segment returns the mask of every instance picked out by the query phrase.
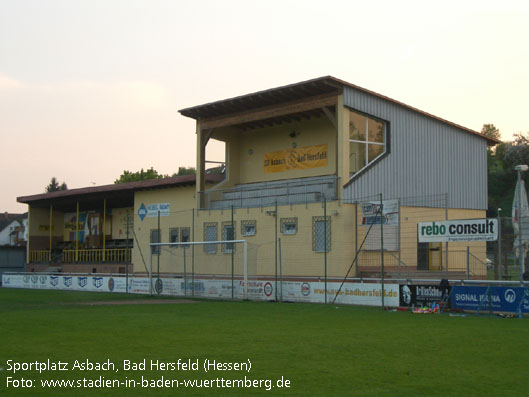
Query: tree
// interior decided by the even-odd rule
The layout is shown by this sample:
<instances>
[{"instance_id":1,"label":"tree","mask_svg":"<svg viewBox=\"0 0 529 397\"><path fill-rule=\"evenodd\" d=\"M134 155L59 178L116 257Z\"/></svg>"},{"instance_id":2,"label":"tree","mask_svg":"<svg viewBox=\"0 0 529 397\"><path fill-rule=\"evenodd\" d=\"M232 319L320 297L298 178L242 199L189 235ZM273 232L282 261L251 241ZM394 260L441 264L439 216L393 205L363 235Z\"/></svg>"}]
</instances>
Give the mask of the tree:
<instances>
[{"instance_id":1,"label":"tree","mask_svg":"<svg viewBox=\"0 0 529 397\"><path fill-rule=\"evenodd\" d=\"M178 173L174 174L173 175L173 176L192 175L196 174L196 169L193 167L179 167L178 169Z\"/></svg>"},{"instance_id":2,"label":"tree","mask_svg":"<svg viewBox=\"0 0 529 397\"><path fill-rule=\"evenodd\" d=\"M115 184L125 183L139 181L155 179L161 179L169 176L160 174L152 167L144 171L143 168L139 171L135 172L131 172L126 170L120 175L119 179L115 180Z\"/></svg>"},{"instance_id":3,"label":"tree","mask_svg":"<svg viewBox=\"0 0 529 397\"><path fill-rule=\"evenodd\" d=\"M60 185L56 177L52 177L50 183L46 186L45 191L47 193L59 191L63 191L68 189L66 183L64 182Z\"/></svg>"},{"instance_id":4,"label":"tree","mask_svg":"<svg viewBox=\"0 0 529 397\"><path fill-rule=\"evenodd\" d=\"M495 139L500 140L501 138L501 134L499 129L494 126L494 124L484 124L481 131L481 134L485 135L486 137Z\"/></svg>"},{"instance_id":5,"label":"tree","mask_svg":"<svg viewBox=\"0 0 529 397\"><path fill-rule=\"evenodd\" d=\"M496 146L495 151L488 151L487 155L488 165L488 216L497 216L497 208L502 208L502 213L506 216L510 216L517 176L514 167L520 164L529 164L529 134L518 133L514 135L513 141L502 143ZM483 126L482 133L486 126L494 126L491 124Z\"/></svg>"}]
</instances>

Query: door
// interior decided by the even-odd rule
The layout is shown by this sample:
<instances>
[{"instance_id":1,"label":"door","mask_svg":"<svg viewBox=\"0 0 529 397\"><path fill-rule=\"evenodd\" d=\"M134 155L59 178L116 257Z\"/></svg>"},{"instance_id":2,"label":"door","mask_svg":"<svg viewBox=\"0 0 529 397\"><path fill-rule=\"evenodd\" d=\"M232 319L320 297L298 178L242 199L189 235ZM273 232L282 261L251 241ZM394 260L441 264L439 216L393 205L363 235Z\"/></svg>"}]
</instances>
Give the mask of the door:
<instances>
[{"instance_id":1,"label":"door","mask_svg":"<svg viewBox=\"0 0 529 397\"><path fill-rule=\"evenodd\" d=\"M438 242L439 243L429 243L429 270L441 270L442 258L442 243Z\"/></svg>"},{"instance_id":2,"label":"door","mask_svg":"<svg viewBox=\"0 0 529 397\"><path fill-rule=\"evenodd\" d=\"M418 243L417 270L442 270L442 243Z\"/></svg>"}]
</instances>

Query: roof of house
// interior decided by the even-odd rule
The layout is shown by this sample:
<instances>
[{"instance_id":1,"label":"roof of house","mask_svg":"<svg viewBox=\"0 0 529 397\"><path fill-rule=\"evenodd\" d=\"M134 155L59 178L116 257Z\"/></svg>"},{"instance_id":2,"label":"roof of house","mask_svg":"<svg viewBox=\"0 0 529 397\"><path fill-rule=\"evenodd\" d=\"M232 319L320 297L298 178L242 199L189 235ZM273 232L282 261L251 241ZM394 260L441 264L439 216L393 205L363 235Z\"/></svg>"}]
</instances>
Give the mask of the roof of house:
<instances>
[{"instance_id":1,"label":"roof of house","mask_svg":"<svg viewBox=\"0 0 529 397\"><path fill-rule=\"evenodd\" d=\"M285 102L295 101L306 97L328 94L341 94L345 86L369 94L407 109L457 128L469 133L477 135L487 140L487 145L496 145L502 141L487 137L478 132L451 122L388 97L356 85L344 81L331 76L325 76L318 78L278 87L244 95L179 110L182 115L198 120L213 118L261 108Z\"/></svg>"},{"instance_id":2,"label":"roof of house","mask_svg":"<svg viewBox=\"0 0 529 397\"><path fill-rule=\"evenodd\" d=\"M196 175L185 175L159 179L154 179L134 182L79 188L27 196L17 197L17 202L31 205L37 207L47 207L51 205L61 208L63 210L75 210L76 201L85 206L94 205L94 203L100 203L101 207L104 199L107 199L107 205L114 208L132 206L134 202L134 192L144 190L167 188L196 185ZM213 183L218 183L225 177L220 174L205 174L206 182Z\"/></svg>"},{"instance_id":3,"label":"roof of house","mask_svg":"<svg viewBox=\"0 0 529 397\"><path fill-rule=\"evenodd\" d=\"M0 214L0 231L11 224L12 222L16 220L20 221L26 217L27 217L27 213L22 214L18 213L11 213L5 212L2 214Z\"/></svg>"}]
</instances>

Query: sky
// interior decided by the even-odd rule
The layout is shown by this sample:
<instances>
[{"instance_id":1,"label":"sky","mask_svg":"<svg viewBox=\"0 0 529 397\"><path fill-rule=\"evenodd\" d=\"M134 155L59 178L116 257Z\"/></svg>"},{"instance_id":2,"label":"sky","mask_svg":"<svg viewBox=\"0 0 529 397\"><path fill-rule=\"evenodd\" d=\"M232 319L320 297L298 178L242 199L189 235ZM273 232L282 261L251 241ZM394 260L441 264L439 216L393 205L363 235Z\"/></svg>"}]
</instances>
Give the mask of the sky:
<instances>
[{"instance_id":1,"label":"sky","mask_svg":"<svg viewBox=\"0 0 529 397\"><path fill-rule=\"evenodd\" d=\"M67 184L70 189L113 183L125 170L136 171L152 167L162 174L172 174L183 166L195 166L195 121L178 114L179 109L328 75L356 84L476 131L489 122L501 130L503 140L511 140L514 133L529 133L528 95L529 91L529 1L355 1L269 0L263 1L75 0L0 0L0 212L26 212L27 206L16 202L17 197L43 193L52 176ZM222 145L208 145L207 160L224 160Z\"/></svg>"}]
</instances>

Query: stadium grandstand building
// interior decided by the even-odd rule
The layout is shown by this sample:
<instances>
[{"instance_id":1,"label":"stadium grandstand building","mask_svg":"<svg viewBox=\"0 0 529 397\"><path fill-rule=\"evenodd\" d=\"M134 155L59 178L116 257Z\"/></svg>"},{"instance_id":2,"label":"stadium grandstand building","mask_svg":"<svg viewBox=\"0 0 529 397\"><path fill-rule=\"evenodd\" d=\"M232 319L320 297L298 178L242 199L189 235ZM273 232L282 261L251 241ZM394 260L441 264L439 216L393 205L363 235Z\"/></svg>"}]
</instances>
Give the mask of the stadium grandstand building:
<instances>
[{"instance_id":1,"label":"stadium grandstand building","mask_svg":"<svg viewBox=\"0 0 529 397\"><path fill-rule=\"evenodd\" d=\"M465 263L449 255L452 251L464 252L465 247L484 248L485 242L419 243L416 223L424 221L484 218L487 207L487 147L500 143L476 132L355 85L328 76L180 110L181 115L196 120L196 175L69 190L17 198L29 206L28 271L94 272L101 273L145 273L152 251L148 243L232 240L246 240L248 244L248 268L253 276L266 278L277 277L279 261L282 277L299 280L308 277L343 278L358 257L352 276L373 275L379 272L381 259L385 260L387 271L404 265L407 272L440 272L450 264L450 271L462 271ZM188 259L196 274L221 275L230 273L229 259L238 248L225 244L218 248L194 247ZM225 158L217 174L207 170L206 147L213 139L225 144ZM179 273L174 261L180 247L173 247L174 256L157 254L156 270L165 274ZM486 250L479 250L484 264ZM381 199L384 208L380 217Z\"/></svg>"}]
</instances>

